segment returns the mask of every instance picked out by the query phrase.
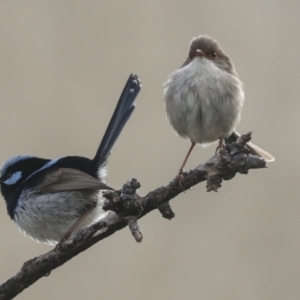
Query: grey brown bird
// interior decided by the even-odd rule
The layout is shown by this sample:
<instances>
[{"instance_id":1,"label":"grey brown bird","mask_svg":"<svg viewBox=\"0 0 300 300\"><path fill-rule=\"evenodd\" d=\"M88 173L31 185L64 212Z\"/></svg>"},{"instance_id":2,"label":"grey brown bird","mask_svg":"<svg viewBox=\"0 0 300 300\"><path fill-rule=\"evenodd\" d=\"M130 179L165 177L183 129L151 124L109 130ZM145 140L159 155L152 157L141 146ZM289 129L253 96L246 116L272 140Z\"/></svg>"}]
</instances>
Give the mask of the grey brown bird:
<instances>
[{"instance_id":1,"label":"grey brown bird","mask_svg":"<svg viewBox=\"0 0 300 300\"><path fill-rule=\"evenodd\" d=\"M233 64L229 57L225 54L221 47L216 40L207 35L201 35L192 39L187 58L181 67L169 75L164 85L164 97L167 117L171 125L179 136L191 140L191 146L179 170L179 174L182 172L190 154L196 144L206 145L219 140L219 144L218 149L224 146L224 139L232 139L236 140L239 135L235 130L240 118L242 108L244 101L244 92L243 85L236 72ZM248 142L247 146L251 154L257 155L269 162L274 161L274 157L270 154L252 143Z\"/></svg>"}]
</instances>

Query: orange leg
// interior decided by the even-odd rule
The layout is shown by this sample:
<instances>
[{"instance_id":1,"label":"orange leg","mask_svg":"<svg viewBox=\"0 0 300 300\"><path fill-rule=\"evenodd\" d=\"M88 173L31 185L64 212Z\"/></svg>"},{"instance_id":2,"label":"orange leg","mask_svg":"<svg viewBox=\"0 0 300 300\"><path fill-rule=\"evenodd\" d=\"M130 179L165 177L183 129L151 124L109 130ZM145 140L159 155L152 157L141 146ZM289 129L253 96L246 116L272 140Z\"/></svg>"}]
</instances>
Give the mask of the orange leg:
<instances>
[{"instance_id":1,"label":"orange leg","mask_svg":"<svg viewBox=\"0 0 300 300\"><path fill-rule=\"evenodd\" d=\"M181 183L181 179L180 178L183 172L183 170L192 151L195 145L195 142L191 141L191 143L192 143L186 156L178 172L177 177L178 182L181 187L182 187Z\"/></svg>"},{"instance_id":2,"label":"orange leg","mask_svg":"<svg viewBox=\"0 0 300 300\"><path fill-rule=\"evenodd\" d=\"M224 138L220 137L219 139L219 143L216 149L215 153L219 152L218 151L218 150L222 150L221 149L226 147L225 141Z\"/></svg>"},{"instance_id":3,"label":"orange leg","mask_svg":"<svg viewBox=\"0 0 300 300\"><path fill-rule=\"evenodd\" d=\"M192 143L186 156L179 170L179 173L182 173L183 170L192 151L195 145L195 142L192 141Z\"/></svg>"}]
</instances>

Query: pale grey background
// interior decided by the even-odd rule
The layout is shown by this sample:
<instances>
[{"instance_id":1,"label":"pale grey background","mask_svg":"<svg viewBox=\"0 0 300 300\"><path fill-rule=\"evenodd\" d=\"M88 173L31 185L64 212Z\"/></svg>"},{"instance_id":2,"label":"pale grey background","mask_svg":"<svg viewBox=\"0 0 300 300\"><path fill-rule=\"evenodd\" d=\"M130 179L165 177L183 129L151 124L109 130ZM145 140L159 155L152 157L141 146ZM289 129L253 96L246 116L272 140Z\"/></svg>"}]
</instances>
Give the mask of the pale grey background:
<instances>
[{"instance_id":1,"label":"pale grey background","mask_svg":"<svg viewBox=\"0 0 300 300\"><path fill-rule=\"evenodd\" d=\"M135 243L127 229L117 233L74 259L22 293L18 299L228 299L300 299L299 266L300 240L300 204L298 192L299 148L299 91L300 1L263 1L259 0L233 1L140 1L136 0L120 1L20 1L2 0L0 4L0 131L1 143L0 162L16 154L32 154L48 158L55 158L65 155L93 156L125 82L130 72L138 73L143 82L143 89L138 99L137 109L114 149L109 162L109 185L119 188L128 178L137 177L142 184L141 194L169 182L175 175L190 144L177 137L166 122L161 97L163 83L169 73L181 65L186 55L191 37L207 32L217 39L234 62L237 70L245 85L246 101L238 131L242 132L253 131L254 142L271 152L276 158L276 162L269 165L269 169L253 171L247 176L238 175L234 180L225 183L218 193L206 193L204 183L171 201L177 217L170 222L162 219L157 211L139 221L145 240L140 244ZM52 249L22 236L7 215L4 201L0 201L0 283L16 273L24 261ZM213 146L206 149L197 147L188 163L188 170L204 161L215 152Z\"/></svg>"}]
</instances>

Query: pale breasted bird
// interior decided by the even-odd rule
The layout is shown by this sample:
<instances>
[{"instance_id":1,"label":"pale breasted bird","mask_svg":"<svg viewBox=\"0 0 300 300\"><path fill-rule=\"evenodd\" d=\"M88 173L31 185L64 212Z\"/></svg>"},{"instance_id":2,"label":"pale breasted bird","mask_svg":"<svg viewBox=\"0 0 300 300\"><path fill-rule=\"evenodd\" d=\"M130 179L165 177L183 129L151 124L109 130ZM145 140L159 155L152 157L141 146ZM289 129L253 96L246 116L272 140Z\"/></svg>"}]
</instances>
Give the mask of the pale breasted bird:
<instances>
[{"instance_id":1,"label":"pale breasted bird","mask_svg":"<svg viewBox=\"0 0 300 300\"><path fill-rule=\"evenodd\" d=\"M180 137L190 139L192 144L179 170L180 175L194 146L198 143L204 146L219 139L219 145L217 149L224 146L224 139L232 140L236 140L239 135L235 129L240 119L242 107L244 102L244 92L243 85L236 72L233 64L229 57L226 55L216 40L206 35L201 35L192 39L187 58L181 67L169 75L164 85L164 97L167 117L171 125ZM274 157L269 153L250 142L246 145L251 154L257 155L269 162L274 161Z\"/></svg>"}]
</instances>

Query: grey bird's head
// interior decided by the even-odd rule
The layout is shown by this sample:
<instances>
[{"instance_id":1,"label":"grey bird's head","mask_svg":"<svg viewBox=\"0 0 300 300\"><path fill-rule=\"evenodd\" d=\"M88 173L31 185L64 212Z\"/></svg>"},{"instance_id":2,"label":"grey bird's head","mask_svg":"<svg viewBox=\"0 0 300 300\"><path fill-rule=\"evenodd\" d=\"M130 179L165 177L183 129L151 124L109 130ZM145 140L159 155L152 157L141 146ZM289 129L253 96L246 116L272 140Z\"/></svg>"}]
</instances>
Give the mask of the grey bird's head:
<instances>
[{"instance_id":1,"label":"grey bird's head","mask_svg":"<svg viewBox=\"0 0 300 300\"><path fill-rule=\"evenodd\" d=\"M201 36L195 37L191 40L190 45L188 56L186 60L182 66L182 68L186 66L193 61L194 58L198 57L202 57L211 61L220 69L229 73L234 76L237 76L234 66L232 62L228 56L224 53L221 47L216 40L207 35L199 35Z\"/></svg>"}]
</instances>

